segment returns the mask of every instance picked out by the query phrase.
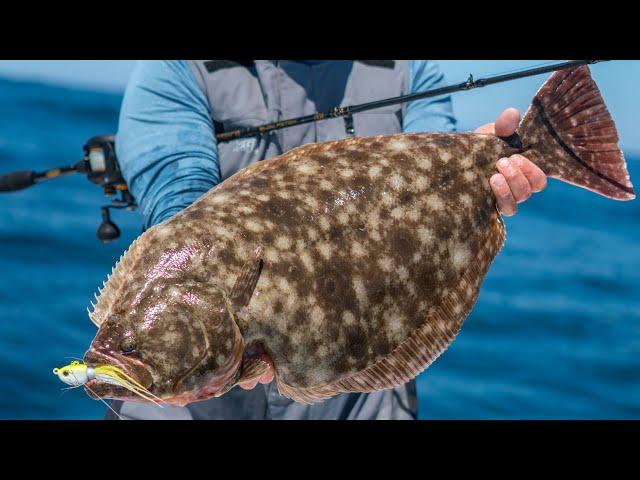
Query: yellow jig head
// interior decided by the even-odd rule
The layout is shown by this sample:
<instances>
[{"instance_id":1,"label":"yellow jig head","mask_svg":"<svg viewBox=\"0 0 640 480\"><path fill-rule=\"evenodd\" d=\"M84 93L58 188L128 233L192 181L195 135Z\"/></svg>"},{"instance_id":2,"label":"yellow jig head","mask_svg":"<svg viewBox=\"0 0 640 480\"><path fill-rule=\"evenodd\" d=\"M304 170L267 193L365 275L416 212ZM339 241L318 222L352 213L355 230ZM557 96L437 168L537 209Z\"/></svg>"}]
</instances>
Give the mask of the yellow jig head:
<instances>
[{"instance_id":1,"label":"yellow jig head","mask_svg":"<svg viewBox=\"0 0 640 480\"><path fill-rule=\"evenodd\" d=\"M141 387L137 382L127 375L120 369L116 367L108 365L100 365L96 366L88 365L78 361L73 361L69 365L59 368L54 368L53 372L63 382L71 386L80 386L85 384L91 380L96 379L103 382L121 386L123 382L120 378L124 377L124 379Z\"/></svg>"},{"instance_id":2,"label":"yellow jig head","mask_svg":"<svg viewBox=\"0 0 640 480\"><path fill-rule=\"evenodd\" d=\"M87 365L77 361L73 361L70 365L64 366L60 368L54 368L53 373L63 382L71 386L78 386L83 385L89 381L91 376Z\"/></svg>"}]
</instances>

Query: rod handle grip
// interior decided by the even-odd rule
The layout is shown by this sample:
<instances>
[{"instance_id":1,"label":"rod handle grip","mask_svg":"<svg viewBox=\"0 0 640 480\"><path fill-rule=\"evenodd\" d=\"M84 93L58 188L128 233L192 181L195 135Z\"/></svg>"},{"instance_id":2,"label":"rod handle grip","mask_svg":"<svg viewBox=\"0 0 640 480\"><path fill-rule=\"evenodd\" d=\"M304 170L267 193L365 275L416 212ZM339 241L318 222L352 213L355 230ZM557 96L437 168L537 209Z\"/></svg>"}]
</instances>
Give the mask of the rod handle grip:
<instances>
[{"instance_id":1,"label":"rod handle grip","mask_svg":"<svg viewBox=\"0 0 640 480\"><path fill-rule=\"evenodd\" d=\"M7 192L19 190L32 186L35 182L35 171L17 171L0 176L0 192Z\"/></svg>"}]
</instances>

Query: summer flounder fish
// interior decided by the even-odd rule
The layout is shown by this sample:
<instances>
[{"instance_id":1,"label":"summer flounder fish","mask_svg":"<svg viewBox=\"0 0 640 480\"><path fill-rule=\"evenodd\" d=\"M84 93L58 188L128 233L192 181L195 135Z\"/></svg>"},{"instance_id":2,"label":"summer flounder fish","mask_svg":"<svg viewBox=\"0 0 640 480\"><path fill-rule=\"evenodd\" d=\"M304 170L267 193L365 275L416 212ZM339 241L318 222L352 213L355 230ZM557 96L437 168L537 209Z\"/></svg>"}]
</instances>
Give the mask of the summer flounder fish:
<instances>
[{"instance_id":1,"label":"summer flounder fish","mask_svg":"<svg viewBox=\"0 0 640 480\"><path fill-rule=\"evenodd\" d=\"M397 386L415 377L436 359L453 340L476 301L485 273L505 241L505 229L488 181L499 158L522 152L548 175L619 201L635 198L614 123L586 66L554 73L539 90L514 136L507 139L472 133L427 133L355 138L298 147L278 157L249 166L209 191L190 207L142 234L117 263L89 316L100 329L83 359L87 365L113 365L128 375L151 394L169 404L181 405L222 395L238 383L256 379L269 368L265 360L270 358L280 394L300 402L318 402L342 392L370 392ZM137 401L147 401L122 386L93 380L87 382L92 396Z\"/></svg>"}]
</instances>

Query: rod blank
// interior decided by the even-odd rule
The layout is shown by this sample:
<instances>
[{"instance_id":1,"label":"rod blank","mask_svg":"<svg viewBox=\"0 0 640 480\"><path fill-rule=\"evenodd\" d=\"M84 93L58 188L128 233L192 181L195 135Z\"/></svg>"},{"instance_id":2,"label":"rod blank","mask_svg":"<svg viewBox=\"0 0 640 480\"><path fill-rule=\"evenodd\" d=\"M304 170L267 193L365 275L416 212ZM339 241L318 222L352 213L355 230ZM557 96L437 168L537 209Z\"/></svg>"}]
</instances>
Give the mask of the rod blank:
<instances>
[{"instance_id":1,"label":"rod blank","mask_svg":"<svg viewBox=\"0 0 640 480\"><path fill-rule=\"evenodd\" d=\"M476 80L472 76L465 82L422 92L395 97L352 106L336 107L327 112L304 116L263 125L256 127L248 127L228 132L223 132L216 134L216 141L222 142L254 136L280 129L326 119L346 116L391 105L463 91L509 81L589 64L597 63L603 60L574 60L541 67L533 68L507 74L497 75Z\"/></svg>"}]
</instances>

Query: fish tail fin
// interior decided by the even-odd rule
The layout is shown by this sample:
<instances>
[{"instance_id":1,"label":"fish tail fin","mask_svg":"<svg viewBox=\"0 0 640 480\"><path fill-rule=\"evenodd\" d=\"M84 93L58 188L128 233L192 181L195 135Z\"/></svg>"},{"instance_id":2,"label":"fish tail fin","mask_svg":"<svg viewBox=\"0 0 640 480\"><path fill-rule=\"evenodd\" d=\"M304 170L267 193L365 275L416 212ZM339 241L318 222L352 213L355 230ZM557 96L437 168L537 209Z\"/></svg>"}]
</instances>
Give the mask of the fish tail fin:
<instances>
[{"instance_id":1,"label":"fish tail fin","mask_svg":"<svg viewBox=\"0 0 640 480\"><path fill-rule=\"evenodd\" d=\"M535 163L549 176L587 189L615 200L630 200L636 197L628 172L624 156L618 145L619 138L615 125L587 65L555 72L537 92L518 129L525 155Z\"/></svg>"}]
</instances>

